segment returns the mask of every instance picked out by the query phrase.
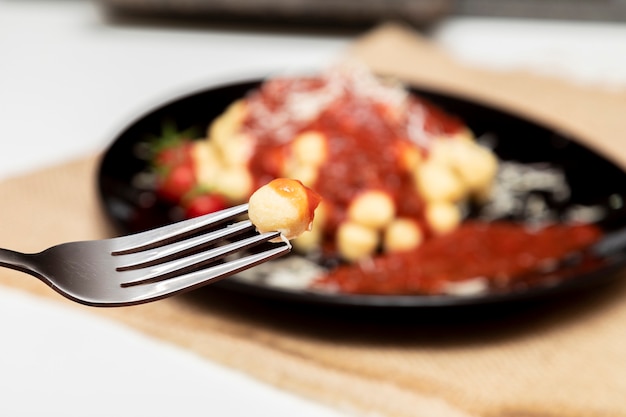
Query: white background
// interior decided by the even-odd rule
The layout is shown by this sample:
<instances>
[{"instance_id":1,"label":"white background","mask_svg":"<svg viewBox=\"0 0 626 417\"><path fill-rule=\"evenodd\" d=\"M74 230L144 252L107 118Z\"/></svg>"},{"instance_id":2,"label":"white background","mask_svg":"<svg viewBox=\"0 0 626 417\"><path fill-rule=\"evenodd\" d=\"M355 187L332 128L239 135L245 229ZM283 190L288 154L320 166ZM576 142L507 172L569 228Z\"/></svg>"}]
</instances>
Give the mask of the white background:
<instances>
[{"instance_id":1,"label":"white background","mask_svg":"<svg viewBox=\"0 0 626 417\"><path fill-rule=\"evenodd\" d=\"M0 180L104 149L117 131L133 118L163 99L221 79L294 67L317 67L331 62L354 39L353 35L332 35L243 30L182 29L109 24L95 5L86 1L0 1ZM244 374L235 372L107 321L8 289L0 288L0 414L4 416L197 416L336 416L338 412L255 381ZM615 24L458 18L444 21L430 33L431 38L459 59L472 65L501 69L523 69L601 88L622 89L626 86L626 26Z\"/></svg>"}]
</instances>

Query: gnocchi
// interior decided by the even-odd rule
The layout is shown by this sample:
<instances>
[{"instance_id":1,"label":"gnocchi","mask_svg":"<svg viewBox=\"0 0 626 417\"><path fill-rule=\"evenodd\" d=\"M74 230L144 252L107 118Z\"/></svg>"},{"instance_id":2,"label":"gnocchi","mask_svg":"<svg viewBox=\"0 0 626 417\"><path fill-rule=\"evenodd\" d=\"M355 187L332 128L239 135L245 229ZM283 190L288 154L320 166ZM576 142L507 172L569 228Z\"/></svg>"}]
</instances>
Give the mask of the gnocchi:
<instances>
[{"instance_id":1,"label":"gnocchi","mask_svg":"<svg viewBox=\"0 0 626 417\"><path fill-rule=\"evenodd\" d=\"M318 76L269 79L242 99L235 101L208 126L204 140L194 141L192 151L195 179L199 188L222 195L230 204L250 203L250 218L261 231L279 230L289 240L299 236L293 246L303 251L329 250L337 257L352 263L375 255L416 249L432 236L446 234L458 227L462 220L460 206L470 199L482 199L489 194L498 166L498 160L489 149L480 146L463 123L409 94L396 83L383 82L366 71L353 68L340 68ZM325 199L312 231L313 213L309 207L318 205L320 197L317 192Z\"/></svg>"},{"instance_id":2,"label":"gnocchi","mask_svg":"<svg viewBox=\"0 0 626 417\"><path fill-rule=\"evenodd\" d=\"M425 212L425 216L428 224L433 231L437 234L443 234L453 230L461 223L461 213L458 206L449 202L435 202L427 205Z\"/></svg>"},{"instance_id":3,"label":"gnocchi","mask_svg":"<svg viewBox=\"0 0 626 417\"><path fill-rule=\"evenodd\" d=\"M419 246L424 241L424 234L417 221L409 218L396 218L388 225L384 232L383 242L383 246L386 252L397 252L413 250Z\"/></svg>"},{"instance_id":4,"label":"gnocchi","mask_svg":"<svg viewBox=\"0 0 626 417\"><path fill-rule=\"evenodd\" d=\"M353 222L344 222L339 227L337 233L337 246L343 258L349 261L357 261L369 257L374 254L380 242L379 235L377 231L371 228L361 224Z\"/></svg>"},{"instance_id":5,"label":"gnocchi","mask_svg":"<svg viewBox=\"0 0 626 417\"><path fill-rule=\"evenodd\" d=\"M354 222L375 229L381 229L390 223L395 216L396 209L392 198L385 192L374 190L363 192L352 200L348 208L348 218Z\"/></svg>"},{"instance_id":6,"label":"gnocchi","mask_svg":"<svg viewBox=\"0 0 626 417\"><path fill-rule=\"evenodd\" d=\"M259 232L279 231L287 239L294 239L306 231L311 230L315 210L321 200L318 194L304 186L301 182L291 179L280 178L274 180L255 191L250 197L248 213L250 220L256 227Z\"/></svg>"}]
</instances>

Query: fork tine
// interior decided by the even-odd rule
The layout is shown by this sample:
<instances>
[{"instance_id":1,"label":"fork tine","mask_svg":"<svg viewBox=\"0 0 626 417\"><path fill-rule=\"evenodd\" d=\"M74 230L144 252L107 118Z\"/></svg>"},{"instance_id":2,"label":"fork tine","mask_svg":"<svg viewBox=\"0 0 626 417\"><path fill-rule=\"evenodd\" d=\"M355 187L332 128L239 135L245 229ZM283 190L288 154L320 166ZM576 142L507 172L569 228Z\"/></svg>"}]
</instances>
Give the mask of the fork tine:
<instances>
[{"instance_id":1,"label":"fork tine","mask_svg":"<svg viewBox=\"0 0 626 417\"><path fill-rule=\"evenodd\" d=\"M163 280L209 264L237 251L245 249L263 243L280 236L280 232L269 232L261 234L257 234L251 237L237 241L209 250L153 266L144 271L143 269L123 272L130 277L123 280L121 285L125 287L132 286L151 281Z\"/></svg>"},{"instance_id":2,"label":"fork tine","mask_svg":"<svg viewBox=\"0 0 626 417\"><path fill-rule=\"evenodd\" d=\"M186 253L199 249L211 243L249 231L253 230L254 226L248 219L228 226L205 234L177 242L172 243L152 250L124 255L113 255L120 256L123 265L116 268L117 271L123 271L142 268L150 266L170 260L176 257L180 257Z\"/></svg>"},{"instance_id":3,"label":"fork tine","mask_svg":"<svg viewBox=\"0 0 626 417\"><path fill-rule=\"evenodd\" d=\"M291 249L291 245L284 243L278 247L231 261L209 268L161 281L147 283L143 285L127 288L127 290L137 289L137 296L128 302L137 304L152 301L169 296L176 293L193 289L222 279L264 262L278 257L288 253Z\"/></svg>"},{"instance_id":4,"label":"fork tine","mask_svg":"<svg viewBox=\"0 0 626 417\"><path fill-rule=\"evenodd\" d=\"M248 204L243 204L214 213L199 217L190 219L132 235L118 238L118 242L123 242L123 246L113 251L112 255L120 255L133 253L161 246L183 238L197 232L218 224L232 219L247 212L248 208Z\"/></svg>"}]
</instances>

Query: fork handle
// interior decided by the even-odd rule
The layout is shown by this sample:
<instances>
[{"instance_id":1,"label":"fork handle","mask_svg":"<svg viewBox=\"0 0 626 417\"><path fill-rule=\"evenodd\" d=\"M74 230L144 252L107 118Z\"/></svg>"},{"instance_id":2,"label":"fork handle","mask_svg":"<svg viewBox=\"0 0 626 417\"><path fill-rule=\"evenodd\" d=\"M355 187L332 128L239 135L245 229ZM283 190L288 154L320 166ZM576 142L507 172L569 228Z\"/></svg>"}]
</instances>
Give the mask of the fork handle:
<instances>
[{"instance_id":1,"label":"fork handle","mask_svg":"<svg viewBox=\"0 0 626 417\"><path fill-rule=\"evenodd\" d=\"M0 266L6 267L12 269L27 273L33 275L34 273L33 269L30 266L30 264L27 259L29 255L19 252L6 249L0 248Z\"/></svg>"}]
</instances>

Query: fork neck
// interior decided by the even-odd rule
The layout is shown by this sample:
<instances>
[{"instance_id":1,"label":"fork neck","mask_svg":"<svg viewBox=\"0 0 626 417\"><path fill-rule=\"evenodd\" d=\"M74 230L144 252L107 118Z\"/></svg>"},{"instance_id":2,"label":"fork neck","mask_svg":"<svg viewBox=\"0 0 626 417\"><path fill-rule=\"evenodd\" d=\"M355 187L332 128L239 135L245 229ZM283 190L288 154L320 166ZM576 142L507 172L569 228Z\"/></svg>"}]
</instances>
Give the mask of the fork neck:
<instances>
[{"instance_id":1,"label":"fork neck","mask_svg":"<svg viewBox=\"0 0 626 417\"><path fill-rule=\"evenodd\" d=\"M33 275L35 275L30 263L28 260L29 255L22 253L6 249L0 248L0 266L5 267L27 273Z\"/></svg>"}]
</instances>

